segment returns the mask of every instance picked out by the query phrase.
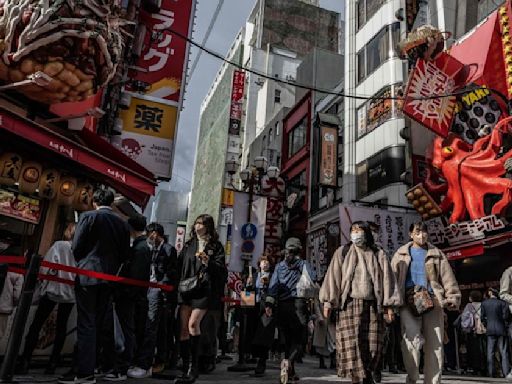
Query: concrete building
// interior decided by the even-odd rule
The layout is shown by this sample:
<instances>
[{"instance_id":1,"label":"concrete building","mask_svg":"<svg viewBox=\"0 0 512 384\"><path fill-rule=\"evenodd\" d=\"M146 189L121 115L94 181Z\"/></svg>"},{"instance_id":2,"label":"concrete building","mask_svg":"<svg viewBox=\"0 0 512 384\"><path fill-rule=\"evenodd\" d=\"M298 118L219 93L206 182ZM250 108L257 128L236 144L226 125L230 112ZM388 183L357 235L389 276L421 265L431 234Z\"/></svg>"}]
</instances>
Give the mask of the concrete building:
<instances>
[{"instance_id":1,"label":"concrete building","mask_svg":"<svg viewBox=\"0 0 512 384\"><path fill-rule=\"evenodd\" d=\"M150 222L157 222L163 225L169 243L175 246L177 228L187 221L189 199L190 195L187 193L163 190L159 190L158 193L153 202L151 210Z\"/></svg>"}]
</instances>

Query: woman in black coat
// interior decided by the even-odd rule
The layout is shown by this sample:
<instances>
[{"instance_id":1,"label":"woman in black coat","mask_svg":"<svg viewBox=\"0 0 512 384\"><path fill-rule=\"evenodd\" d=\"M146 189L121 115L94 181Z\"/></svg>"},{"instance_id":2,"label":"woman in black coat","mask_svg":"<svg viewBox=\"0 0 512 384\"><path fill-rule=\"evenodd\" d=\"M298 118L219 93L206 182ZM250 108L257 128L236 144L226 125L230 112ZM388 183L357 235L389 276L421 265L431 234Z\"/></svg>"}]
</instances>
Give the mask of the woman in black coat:
<instances>
[{"instance_id":1,"label":"woman in black coat","mask_svg":"<svg viewBox=\"0 0 512 384\"><path fill-rule=\"evenodd\" d=\"M194 223L190 239L185 245L179 256L180 283L178 288L179 294L181 327L180 338L184 375L177 380L175 384L187 384L195 382L198 376L198 362L200 333L200 324L208 309L209 305L213 302L220 301L223 295L227 273L224 249L218 239L218 235L215 230L213 217L205 214L199 216ZM191 288L190 280L198 280L194 288Z\"/></svg>"}]
</instances>

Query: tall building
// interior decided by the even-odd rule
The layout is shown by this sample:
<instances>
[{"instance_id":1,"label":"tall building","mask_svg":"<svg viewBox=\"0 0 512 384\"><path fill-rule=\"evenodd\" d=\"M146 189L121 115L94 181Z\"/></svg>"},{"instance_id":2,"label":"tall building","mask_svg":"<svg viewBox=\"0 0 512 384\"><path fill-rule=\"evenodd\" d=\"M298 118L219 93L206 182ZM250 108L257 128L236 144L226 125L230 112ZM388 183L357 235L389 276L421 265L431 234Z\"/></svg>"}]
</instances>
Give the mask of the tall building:
<instances>
[{"instance_id":1,"label":"tall building","mask_svg":"<svg viewBox=\"0 0 512 384\"><path fill-rule=\"evenodd\" d=\"M274 80L296 81L297 69L304 57L316 47L333 52L339 52L339 14L318 7L318 1L274 0L259 0L255 5L244 27L235 40L228 54L228 58L256 71L271 76L273 80L251 73L246 73L243 109L240 134L241 139L238 160L244 169L250 162L250 148L256 137L264 131L268 124L276 120L283 108L291 108L295 103L295 87ZM188 222L189 226L198 214L209 213L217 220L220 214L221 200L225 177L224 166L228 141L230 98L233 68L227 64L223 64L202 105L194 175ZM227 227L220 226L221 237L226 235ZM270 137L275 137L279 129L277 125ZM268 147L259 149L267 151Z\"/></svg>"}]
</instances>

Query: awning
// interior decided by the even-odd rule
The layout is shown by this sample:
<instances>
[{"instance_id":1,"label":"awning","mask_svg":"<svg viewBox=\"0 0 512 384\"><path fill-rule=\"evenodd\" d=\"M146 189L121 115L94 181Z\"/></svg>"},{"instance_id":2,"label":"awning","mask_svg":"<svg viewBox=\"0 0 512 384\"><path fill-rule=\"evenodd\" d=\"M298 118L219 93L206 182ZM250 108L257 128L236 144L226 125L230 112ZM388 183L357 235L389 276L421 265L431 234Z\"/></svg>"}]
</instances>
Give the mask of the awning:
<instances>
[{"instance_id":1,"label":"awning","mask_svg":"<svg viewBox=\"0 0 512 384\"><path fill-rule=\"evenodd\" d=\"M489 237L450 247L442 249L450 261L483 255L486 249L497 247L504 244L512 242L512 232L504 232Z\"/></svg>"},{"instance_id":2,"label":"awning","mask_svg":"<svg viewBox=\"0 0 512 384\"><path fill-rule=\"evenodd\" d=\"M100 176L102 180L134 203L142 207L146 205L150 197L154 194L156 182L153 174L95 134L86 130L81 131L78 135L85 145L80 144L46 127L8 111L0 107L0 131L6 131L19 136L22 140L27 140L56 153L64 159L72 161L79 167Z\"/></svg>"}]
</instances>

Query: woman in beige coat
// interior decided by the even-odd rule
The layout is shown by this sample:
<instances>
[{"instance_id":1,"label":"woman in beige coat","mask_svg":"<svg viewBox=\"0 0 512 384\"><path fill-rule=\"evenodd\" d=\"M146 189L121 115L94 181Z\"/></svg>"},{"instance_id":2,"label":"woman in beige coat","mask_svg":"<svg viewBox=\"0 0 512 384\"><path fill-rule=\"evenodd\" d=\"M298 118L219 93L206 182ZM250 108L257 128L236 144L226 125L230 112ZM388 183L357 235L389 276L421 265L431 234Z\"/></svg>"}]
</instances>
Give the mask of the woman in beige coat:
<instances>
[{"instance_id":1,"label":"woman in beige coat","mask_svg":"<svg viewBox=\"0 0 512 384\"><path fill-rule=\"evenodd\" d=\"M427 226L422 222L418 222L411 225L410 234L412 241L398 249L393 258L391 264L397 279L397 290L400 312L402 339L402 351L404 363L407 373L407 384L415 384L419 377L420 352L423 347L424 354L424 384L440 384L443 364L443 341L444 331L443 308L450 310L457 310L460 304L461 294L453 272L447 258L442 251L428 242ZM432 300L420 299L427 291ZM429 301L433 304L431 308L422 313L429 305Z\"/></svg>"},{"instance_id":2,"label":"woman in beige coat","mask_svg":"<svg viewBox=\"0 0 512 384\"><path fill-rule=\"evenodd\" d=\"M324 308L324 317L328 318L332 309L340 310L336 330L337 372L339 377L351 377L353 383L374 383L371 374L379 360L382 349L384 330L384 320L391 322L394 318L394 313L391 307L395 304L395 278L388 259L384 251L374 245L374 240L370 229L367 223L358 221L351 224L351 243L337 250L334 254L324 280L319 296Z\"/></svg>"}]
</instances>

